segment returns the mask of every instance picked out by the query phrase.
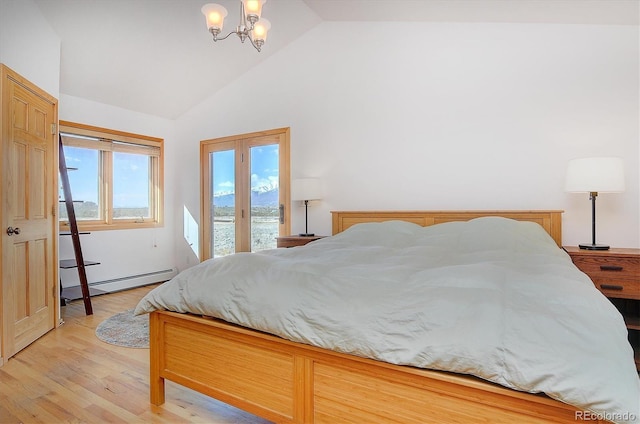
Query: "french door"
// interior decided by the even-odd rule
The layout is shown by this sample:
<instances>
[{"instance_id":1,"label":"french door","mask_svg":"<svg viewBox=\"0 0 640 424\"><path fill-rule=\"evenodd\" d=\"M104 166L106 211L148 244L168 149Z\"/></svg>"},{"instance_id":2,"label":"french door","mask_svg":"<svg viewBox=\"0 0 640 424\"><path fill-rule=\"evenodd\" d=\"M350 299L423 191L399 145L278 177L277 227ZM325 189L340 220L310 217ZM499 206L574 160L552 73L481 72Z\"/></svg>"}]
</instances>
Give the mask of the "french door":
<instances>
[{"instance_id":1,"label":"french door","mask_svg":"<svg viewBox=\"0 0 640 424\"><path fill-rule=\"evenodd\" d=\"M276 248L276 237L290 233L289 199L289 128L279 129L201 141L201 148L201 232L201 260L222 256L237 252L253 252L267 249Z\"/></svg>"}]
</instances>

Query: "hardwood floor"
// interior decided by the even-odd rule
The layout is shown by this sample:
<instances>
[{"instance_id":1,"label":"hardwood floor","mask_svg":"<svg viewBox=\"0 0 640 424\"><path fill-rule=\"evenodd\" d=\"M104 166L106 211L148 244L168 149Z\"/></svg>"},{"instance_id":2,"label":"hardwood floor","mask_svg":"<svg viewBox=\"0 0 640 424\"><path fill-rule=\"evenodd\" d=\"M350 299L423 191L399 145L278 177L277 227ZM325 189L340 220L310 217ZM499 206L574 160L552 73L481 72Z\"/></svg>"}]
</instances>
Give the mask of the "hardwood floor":
<instances>
[{"instance_id":1,"label":"hardwood floor","mask_svg":"<svg viewBox=\"0 0 640 424\"><path fill-rule=\"evenodd\" d=\"M170 382L166 382L167 402L160 407L149 405L149 350L120 347L101 342L95 335L95 327L107 317L135 306L140 298L154 286L149 286L92 298L94 315L86 317L82 300L74 301L60 309L64 324L44 336L9 360L0 369L0 423L172 423L266 423L267 421Z\"/></svg>"}]
</instances>

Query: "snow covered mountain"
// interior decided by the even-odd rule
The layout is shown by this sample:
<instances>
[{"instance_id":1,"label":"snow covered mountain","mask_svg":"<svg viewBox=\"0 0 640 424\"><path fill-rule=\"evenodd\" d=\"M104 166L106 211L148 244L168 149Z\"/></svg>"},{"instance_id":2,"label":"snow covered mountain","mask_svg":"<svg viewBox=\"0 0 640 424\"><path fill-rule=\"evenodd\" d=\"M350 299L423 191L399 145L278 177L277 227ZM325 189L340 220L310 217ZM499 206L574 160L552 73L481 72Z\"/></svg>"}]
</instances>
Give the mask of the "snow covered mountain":
<instances>
[{"instance_id":1,"label":"snow covered mountain","mask_svg":"<svg viewBox=\"0 0 640 424\"><path fill-rule=\"evenodd\" d=\"M261 187L252 188L251 195L251 207L278 207L279 203L279 192L278 187L261 186ZM229 207L235 205L235 193L221 193L214 196L214 205L218 207Z\"/></svg>"}]
</instances>

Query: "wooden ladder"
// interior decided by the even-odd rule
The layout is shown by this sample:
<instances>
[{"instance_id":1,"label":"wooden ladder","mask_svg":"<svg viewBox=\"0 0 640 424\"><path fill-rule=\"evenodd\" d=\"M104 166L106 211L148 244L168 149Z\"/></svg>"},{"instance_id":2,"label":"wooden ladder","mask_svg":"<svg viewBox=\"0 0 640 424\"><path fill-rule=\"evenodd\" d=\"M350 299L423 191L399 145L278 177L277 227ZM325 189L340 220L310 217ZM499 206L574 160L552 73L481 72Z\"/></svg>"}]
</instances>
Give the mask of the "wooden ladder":
<instances>
[{"instance_id":1,"label":"wooden ladder","mask_svg":"<svg viewBox=\"0 0 640 424\"><path fill-rule=\"evenodd\" d=\"M66 206L70 228L70 233L72 240L75 257L75 263L73 267L77 267L86 315L92 315L93 313L87 277L85 267L86 264L83 257L80 240L80 234L78 229L68 175L62 140L62 136L59 136L59 170L62 182L64 195L64 202ZM71 266L65 266L66 269Z\"/></svg>"}]
</instances>

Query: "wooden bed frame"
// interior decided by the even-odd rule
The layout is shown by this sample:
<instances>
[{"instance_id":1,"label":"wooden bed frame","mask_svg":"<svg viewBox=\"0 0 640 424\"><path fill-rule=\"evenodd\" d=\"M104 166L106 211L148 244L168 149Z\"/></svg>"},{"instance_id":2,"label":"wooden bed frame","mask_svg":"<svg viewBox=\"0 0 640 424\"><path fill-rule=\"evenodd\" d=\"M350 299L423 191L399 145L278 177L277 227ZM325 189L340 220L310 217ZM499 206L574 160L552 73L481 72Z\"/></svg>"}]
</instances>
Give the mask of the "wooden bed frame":
<instances>
[{"instance_id":1,"label":"wooden bed frame","mask_svg":"<svg viewBox=\"0 0 640 424\"><path fill-rule=\"evenodd\" d=\"M382 423L500 422L509 423L575 422L583 414L575 408L540 394L530 394L516 391L470 376L401 366L339 353L285 340L278 337L210 318L157 310L150 315L150 376L151 402L157 406L165 402L164 383L166 379L190 388L275 422L315 423L328 422ZM393 219L399 219L426 225L450 221L467 220L478 216L496 215L540 223L560 245L561 241L561 211L388 212L333 212L333 234L360 222L376 222Z\"/></svg>"}]
</instances>

